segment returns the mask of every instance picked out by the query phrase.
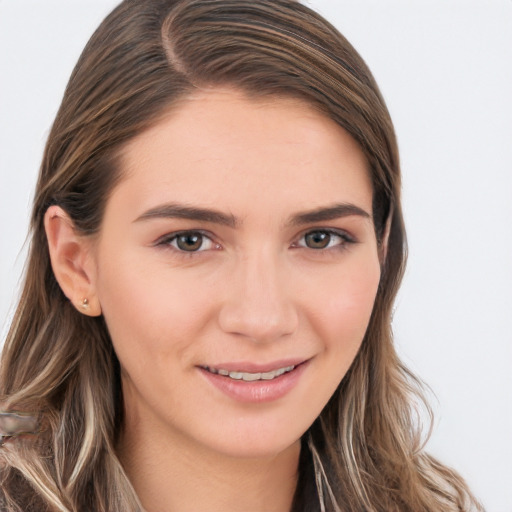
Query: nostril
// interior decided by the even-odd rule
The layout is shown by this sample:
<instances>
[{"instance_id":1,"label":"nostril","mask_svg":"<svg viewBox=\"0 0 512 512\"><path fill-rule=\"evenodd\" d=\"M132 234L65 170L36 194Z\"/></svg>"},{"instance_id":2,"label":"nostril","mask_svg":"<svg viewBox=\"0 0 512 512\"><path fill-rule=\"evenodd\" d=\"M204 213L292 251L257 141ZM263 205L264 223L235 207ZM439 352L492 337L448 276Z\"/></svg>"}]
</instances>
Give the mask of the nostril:
<instances>
[{"instance_id":1,"label":"nostril","mask_svg":"<svg viewBox=\"0 0 512 512\"><path fill-rule=\"evenodd\" d=\"M257 342L262 342L273 341L293 333L297 329L298 319L297 313L292 303L281 303L280 305L268 303L256 305L257 304L241 301L234 301L223 306L219 314L219 323L220 327L224 332L243 336Z\"/></svg>"}]
</instances>

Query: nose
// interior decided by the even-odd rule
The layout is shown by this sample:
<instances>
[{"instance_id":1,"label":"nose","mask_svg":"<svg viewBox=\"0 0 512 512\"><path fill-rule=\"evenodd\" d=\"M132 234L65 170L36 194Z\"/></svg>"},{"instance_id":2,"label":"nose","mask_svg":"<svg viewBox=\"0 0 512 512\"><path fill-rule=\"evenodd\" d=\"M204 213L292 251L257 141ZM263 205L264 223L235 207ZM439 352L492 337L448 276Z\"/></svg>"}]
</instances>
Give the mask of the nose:
<instances>
[{"instance_id":1,"label":"nose","mask_svg":"<svg viewBox=\"0 0 512 512\"><path fill-rule=\"evenodd\" d=\"M275 341L294 332L297 328L299 318L294 299L289 290L286 266L277 255L269 255L259 254L239 260L235 270L230 277L226 294L219 313L219 322L221 329L225 332L242 336L255 342L264 343Z\"/></svg>"}]
</instances>

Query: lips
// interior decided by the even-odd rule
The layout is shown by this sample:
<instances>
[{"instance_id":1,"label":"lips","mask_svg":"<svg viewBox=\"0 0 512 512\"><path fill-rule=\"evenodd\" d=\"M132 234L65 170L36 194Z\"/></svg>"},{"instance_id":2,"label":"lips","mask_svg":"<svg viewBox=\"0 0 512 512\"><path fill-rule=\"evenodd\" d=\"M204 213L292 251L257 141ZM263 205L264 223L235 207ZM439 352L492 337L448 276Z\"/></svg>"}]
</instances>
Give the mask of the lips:
<instances>
[{"instance_id":1,"label":"lips","mask_svg":"<svg viewBox=\"0 0 512 512\"><path fill-rule=\"evenodd\" d=\"M212 365L205 365L197 366L201 374L209 383L222 392L222 394L238 402L251 403L260 403L269 402L283 398L297 385L311 360L305 359L295 359L260 365L252 363L224 363Z\"/></svg>"},{"instance_id":2,"label":"lips","mask_svg":"<svg viewBox=\"0 0 512 512\"><path fill-rule=\"evenodd\" d=\"M278 377L295 369L296 365L289 365L289 366L278 368L279 369L263 372L232 371L230 371L224 368L216 368L205 366L201 367L212 374L216 374L236 380L242 380L248 382L258 381L260 380L269 381Z\"/></svg>"}]
</instances>

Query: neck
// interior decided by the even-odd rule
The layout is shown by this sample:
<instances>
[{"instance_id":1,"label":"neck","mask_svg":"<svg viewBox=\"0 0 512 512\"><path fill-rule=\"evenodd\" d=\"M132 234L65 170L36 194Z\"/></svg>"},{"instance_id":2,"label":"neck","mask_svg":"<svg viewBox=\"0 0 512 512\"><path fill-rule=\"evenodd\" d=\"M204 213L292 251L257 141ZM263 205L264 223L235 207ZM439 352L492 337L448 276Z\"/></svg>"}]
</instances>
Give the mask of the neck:
<instances>
[{"instance_id":1,"label":"neck","mask_svg":"<svg viewBox=\"0 0 512 512\"><path fill-rule=\"evenodd\" d=\"M300 441L280 453L256 458L235 457L210 451L207 447L198 445L183 436L155 431L148 431L141 425L130 425L127 421L118 448L120 460L146 512L222 512L232 512L242 510L246 512L290 512L297 481Z\"/></svg>"}]
</instances>

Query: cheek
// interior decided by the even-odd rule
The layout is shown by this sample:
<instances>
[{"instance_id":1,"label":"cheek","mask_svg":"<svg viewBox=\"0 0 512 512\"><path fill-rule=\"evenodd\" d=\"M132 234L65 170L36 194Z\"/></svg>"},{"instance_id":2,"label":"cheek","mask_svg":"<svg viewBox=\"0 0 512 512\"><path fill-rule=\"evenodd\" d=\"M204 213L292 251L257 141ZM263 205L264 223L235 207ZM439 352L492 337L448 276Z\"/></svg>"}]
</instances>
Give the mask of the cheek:
<instances>
[{"instance_id":1,"label":"cheek","mask_svg":"<svg viewBox=\"0 0 512 512\"><path fill-rule=\"evenodd\" d=\"M106 258L99 269L97 289L103 312L114 347L120 360L128 366L138 366L158 362L166 365L170 359L182 360L175 355L185 351L195 332L201 328L204 310L201 300L205 300L203 295L199 294L199 301L197 291L184 277L168 271L164 268L143 264L143 257L120 257L113 262Z\"/></svg>"},{"instance_id":2,"label":"cheek","mask_svg":"<svg viewBox=\"0 0 512 512\"><path fill-rule=\"evenodd\" d=\"M303 301L304 308L309 312L309 334L317 341L318 355L314 360L312 367L315 377L315 385L305 390L304 402L314 404L311 414L318 416L340 384L353 362L359 350L371 316L380 278L380 267L377 258L366 258L364 264L354 263L331 275L331 279L324 278L323 287L313 288L306 305Z\"/></svg>"},{"instance_id":3,"label":"cheek","mask_svg":"<svg viewBox=\"0 0 512 512\"><path fill-rule=\"evenodd\" d=\"M315 316L317 329L321 333L328 351L336 351L348 359L355 357L366 331L373 308L380 278L380 267L377 259L373 258L352 266L348 266L335 278L328 281L321 294L317 292L316 297L311 299L311 304L315 304Z\"/></svg>"}]
</instances>

